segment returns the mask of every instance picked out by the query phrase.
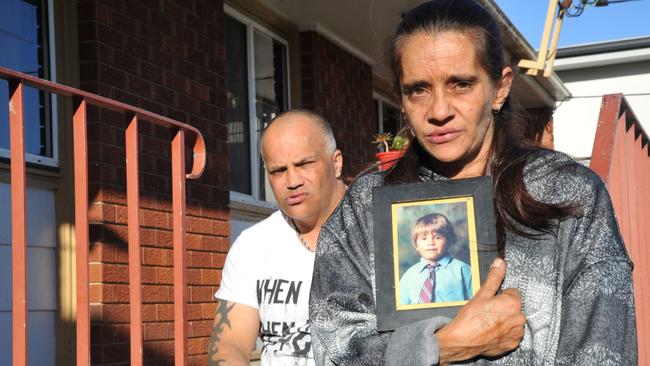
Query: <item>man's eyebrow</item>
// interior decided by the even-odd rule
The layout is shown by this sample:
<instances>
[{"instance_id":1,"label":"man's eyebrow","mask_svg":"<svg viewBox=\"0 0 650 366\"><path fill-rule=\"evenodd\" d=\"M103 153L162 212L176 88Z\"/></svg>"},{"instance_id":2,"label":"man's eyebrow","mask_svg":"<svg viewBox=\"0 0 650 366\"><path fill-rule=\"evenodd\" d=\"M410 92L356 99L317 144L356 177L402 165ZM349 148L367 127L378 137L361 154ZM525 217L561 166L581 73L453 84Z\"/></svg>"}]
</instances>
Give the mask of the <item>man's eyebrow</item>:
<instances>
[{"instance_id":1,"label":"man's eyebrow","mask_svg":"<svg viewBox=\"0 0 650 366\"><path fill-rule=\"evenodd\" d=\"M293 164L297 164L296 165L300 164L315 160L317 160L317 156L316 155L312 155L310 156L304 157L298 161Z\"/></svg>"}]
</instances>

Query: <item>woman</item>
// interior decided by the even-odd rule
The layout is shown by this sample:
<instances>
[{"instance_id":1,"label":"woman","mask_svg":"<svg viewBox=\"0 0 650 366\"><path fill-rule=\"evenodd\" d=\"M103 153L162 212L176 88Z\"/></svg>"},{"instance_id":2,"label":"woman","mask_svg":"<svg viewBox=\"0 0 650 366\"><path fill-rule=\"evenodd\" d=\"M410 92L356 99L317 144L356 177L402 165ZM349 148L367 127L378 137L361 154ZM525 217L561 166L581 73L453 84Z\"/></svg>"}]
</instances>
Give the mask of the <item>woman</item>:
<instances>
[{"instance_id":1,"label":"woman","mask_svg":"<svg viewBox=\"0 0 650 366\"><path fill-rule=\"evenodd\" d=\"M422 4L404 16L392 38L389 51L395 86L402 98L402 107L415 138L408 153L389 174L369 174L357 180L321 231L315 265L310 307L315 356L318 364L379 364L426 365L471 359L479 364L564 364L568 365L637 364L636 333L631 274L632 266L621 239L607 192L599 177L562 154L537 148L525 141L526 121L516 118L509 95L513 71L505 64L498 26L488 12L474 0L439 0ZM372 188L383 184L473 177L484 175L492 176L499 242L507 267L502 294L495 294L505 267L499 259L481 289L454 319L434 318L404 326L392 332L377 333L374 311L374 260L372 232Z\"/></svg>"}]
</instances>

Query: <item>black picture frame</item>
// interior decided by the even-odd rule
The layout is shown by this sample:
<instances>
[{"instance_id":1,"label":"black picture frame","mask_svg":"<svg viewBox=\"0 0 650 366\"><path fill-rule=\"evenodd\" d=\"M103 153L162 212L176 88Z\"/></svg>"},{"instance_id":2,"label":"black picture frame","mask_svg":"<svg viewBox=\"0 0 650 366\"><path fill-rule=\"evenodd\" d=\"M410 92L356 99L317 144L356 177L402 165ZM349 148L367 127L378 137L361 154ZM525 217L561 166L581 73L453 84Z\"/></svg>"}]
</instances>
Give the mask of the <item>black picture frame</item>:
<instances>
[{"instance_id":1,"label":"black picture frame","mask_svg":"<svg viewBox=\"0 0 650 366\"><path fill-rule=\"evenodd\" d=\"M454 317L458 311L478 290L486 275L492 262L498 255L491 177L476 178L381 186L373 189L373 217L374 233L376 307L378 331L392 330L405 324L436 316ZM465 274L458 284L456 275L445 276L440 271L435 280L447 282L434 285L442 291L446 289L452 290L439 296L435 290L434 303L415 303L414 293L419 293L418 285L407 280L415 277L402 277L411 263L413 268L410 273L421 272L418 254L408 256L408 249L416 253L411 231L418 218L429 213L442 214L448 218L457 239L447 249L448 255L447 264L455 261L455 267L448 266L449 270L458 272L466 264L471 269L471 285ZM468 298L459 300L459 295ZM400 285L401 277L405 281ZM450 300L443 300L446 295Z\"/></svg>"}]
</instances>

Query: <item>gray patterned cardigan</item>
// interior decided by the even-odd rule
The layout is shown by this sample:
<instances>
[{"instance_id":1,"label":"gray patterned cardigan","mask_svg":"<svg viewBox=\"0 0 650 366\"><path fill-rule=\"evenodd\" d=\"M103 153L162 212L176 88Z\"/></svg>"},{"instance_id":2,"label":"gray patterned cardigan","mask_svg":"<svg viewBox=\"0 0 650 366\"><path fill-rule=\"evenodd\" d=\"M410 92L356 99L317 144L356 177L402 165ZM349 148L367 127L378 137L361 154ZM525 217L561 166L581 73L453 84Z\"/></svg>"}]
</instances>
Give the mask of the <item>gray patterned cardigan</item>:
<instances>
[{"instance_id":1,"label":"gray patterned cardigan","mask_svg":"<svg viewBox=\"0 0 650 366\"><path fill-rule=\"evenodd\" d=\"M518 349L500 358L474 360L474 364L519 365L637 365L637 341L631 272L632 266L620 236L608 193L603 183L593 172L560 153L540 150L528 158L524 172L525 185L534 199L545 203L578 205L583 214L558 222L556 232L531 240L507 231L505 254L507 273L502 288L518 288L522 295L523 310L527 318L524 337ZM317 365L432 365L438 363L438 344L434 332L450 320L443 318L433 318L402 327L393 332L378 333L376 329L374 286L374 261L372 217L372 188L383 184L383 174L369 174L357 180L321 231L315 263L310 304L314 352ZM425 181L443 178L425 168L420 168L420 178Z\"/></svg>"}]
</instances>

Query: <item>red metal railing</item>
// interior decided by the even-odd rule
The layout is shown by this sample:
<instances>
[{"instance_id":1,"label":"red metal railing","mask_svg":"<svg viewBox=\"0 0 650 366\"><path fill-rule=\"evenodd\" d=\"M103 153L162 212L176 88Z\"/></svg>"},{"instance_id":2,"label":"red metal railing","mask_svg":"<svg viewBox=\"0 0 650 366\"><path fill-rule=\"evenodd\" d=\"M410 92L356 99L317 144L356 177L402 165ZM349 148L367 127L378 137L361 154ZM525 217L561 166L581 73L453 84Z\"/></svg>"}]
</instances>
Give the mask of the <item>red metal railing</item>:
<instances>
[{"instance_id":1,"label":"red metal railing","mask_svg":"<svg viewBox=\"0 0 650 366\"><path fill-rule=\"evenodd\" d=\"M140 120L155 124L176 131L171 143L172 159L172 187L174 277L175 337L175 365L185 365L187 361L187 305L188 294L187 283L185 229L185 192L186 180L199 178L205 168L205 142L199 131L191 126L135 107L93 94L0 67L0 78L7 80L9 84L9 92L12 219L12 299L13 321L12 338L13 366L28 366L27 307L27 275L25 197L26 184L23 100L23 87L28 86L62 96L72 97L74 104L73 127L74 155L75 215L77 278L77 365L90 365L89 267L88 262L89 241L88 208L87 108L87 104L123 113L130 118L126 132L126 152L130 312L130 352L132 365L142 365L143 338L142 333L141 257L139 212L138 125ZM193 165L190 173L185 174L185 145L186 133L193 144Z\"/></svg>"},{"instance_id":2,"label":"red metal railing","mask_svg":"<svg viewBox=\"0 0 650 366\"><path fill-rule=\"evenodd\" d=\"M650 237L650 167L649 140L647 135L622 94L604 95L603 97L590 166L607 184L625 244L635 266L633 276L637 321L639 364L646 365L650 363L650 356L648 352L650 331L650 273L649 269L650 259L648 248Z\"/></svg>"}]
</instances>

